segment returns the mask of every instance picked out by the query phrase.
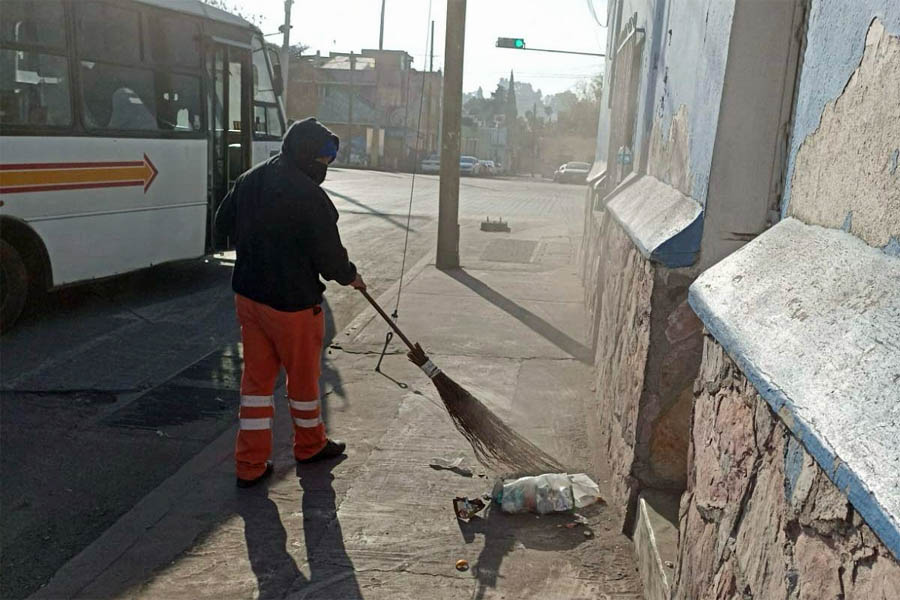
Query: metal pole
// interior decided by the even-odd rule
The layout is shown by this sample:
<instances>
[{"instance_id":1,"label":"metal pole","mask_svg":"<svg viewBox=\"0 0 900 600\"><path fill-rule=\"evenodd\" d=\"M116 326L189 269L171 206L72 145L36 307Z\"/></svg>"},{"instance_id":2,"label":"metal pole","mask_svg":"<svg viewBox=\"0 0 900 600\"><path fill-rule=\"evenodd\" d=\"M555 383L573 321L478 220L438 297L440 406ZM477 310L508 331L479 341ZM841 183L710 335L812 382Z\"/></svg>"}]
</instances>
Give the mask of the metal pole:
<instances>
[{"instance_id":1,"label":"metal pole","mask_svg":"<svg viewBox=\"0 0 900 600\"><path fill-rule=\"evenodd\" d=\"M535 169L536 157L536 150L537 146L536 137L537 117L536 110L536 101L533 105L532 116L532 156L531 175L533 178Z\"/></svg>"},{"instance_id":2,"label":"metal pole","mask_svg":"<svg viewBox=\"0 0 900 600\"><path fill-rule=\"evenodd\" d=\"M426 131L428 131L428 152L434 152L435 145L441 141L439 140L434 140L431 136L431 87L434 82L431 73L434 73L434 20L431 23L431 56L428 62L428 124L426 127Z\"/></svg>"},{"instance_id":3,"label":"metal pole","mask_svg":"<svg viewBox=\"0 0 900 600\"><path fill-rule=\"evenodd\" d=\"M600 53L594 53L575 51L568 51L551 49L529 48L518 48L517 50L522 50L544 52L557 53L573 55L578 55L600 57L604 57L607 55Z\"/></svg>"},{"instance_id":4,"label":"metal pole","mask_svg":"<svg viewBox=\"0 0 900 600\"><path fill-rule=\"evenodd\" d=\"M459 226L458 222L460 138L462 103L462 87L465 31L466 0L447 0L447 17L444 62L444 73L442 125L438 233L436 262L439 269L459 268Z\"/></svg>"},{"instance_id":5,"label":"metal pole","mask_svg":"<svg viewBox=\"0 0 900 600\"><path fill-rule=\"evenodd\" d=\"M435 22L433 19L431 22L431 34L430 51L430 55L429 72L433 72L434 52L434 34Z\"/></svg>"},{"instance_id":6,"label":"metal pole","mask_svg":"<svg viewBox=\"0 0 900 600\"><path fill-rule=\"evenodd\" d=\"M353 78L355 67L355 57L353 52L351 50L349 58L350 63L349 76L348 121L348 133L347 156L347 162L349 165L352 161L353 125L353 107L354 89Z\"/></svg>"},{"instance_id":7,"label":"metal pole","mask_svg":"<svg viewBox=\"0 0 900 600\"><path fill-rule=\"evenodd\" d=\"M288 118L288 98L289 80L290 46L291 8L294 0L284 0L284 7L285 16L283 28L283 42L281 54L282 94L282 101L285 113L285 118Z\"/></svg>"},{"instance_id":8,"label":"metal pole","mask_svg":"<svg viewBox=\"0 0 900 600\"><path fill-rule=\"evenodd\" d=\"M433 152L435 147L435 140L433 140L431 135L432 125L432 86L433 82L432 78L434 57L434 35L435 21L432 19L431 24L430 56L428 82L428 98L426 122L427 140L428 152Z\"/></svg>"},{"instance_id":9,"label":"metal pole","mask_svg":"<svg viewBox=\"0 0 900 600\"><path fill-rule=\"evenodd\" d=\"M382 0L381 13L380 29L379 42L379 50L383 50L384 25L385 15L385 8L386 0Z\"/></svg>"}]
</instances>

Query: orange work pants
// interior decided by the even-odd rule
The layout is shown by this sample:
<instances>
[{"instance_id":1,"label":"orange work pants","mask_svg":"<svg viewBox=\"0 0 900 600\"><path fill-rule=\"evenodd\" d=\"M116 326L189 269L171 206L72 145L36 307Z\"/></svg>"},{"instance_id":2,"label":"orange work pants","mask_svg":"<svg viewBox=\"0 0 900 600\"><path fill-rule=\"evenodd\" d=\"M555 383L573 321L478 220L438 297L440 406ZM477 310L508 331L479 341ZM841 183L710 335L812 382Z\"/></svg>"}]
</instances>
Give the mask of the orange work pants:
<instances>
[{"instance_id":1,"label":"orange work pants","mask_svg":"<svg viewBox=\"0 0 900 600\"><path fill-rule=\"evenodd\" d=\"M322 346L324 335L324 317L321 307L317 306L296 312L283 312L236 294L236 305L243 346L243 371L241 383L240 428L237 437L235 455L237 477L244 479L253 479L263 474L272 452L272 425L274 414L274 388L280 368L284 366L287 376L287 390L294 429L293 455L298 459L309 458L321 450L327 442L324 424L321 418L318 380L320 375Z\"/></svg>"}]
</instances>

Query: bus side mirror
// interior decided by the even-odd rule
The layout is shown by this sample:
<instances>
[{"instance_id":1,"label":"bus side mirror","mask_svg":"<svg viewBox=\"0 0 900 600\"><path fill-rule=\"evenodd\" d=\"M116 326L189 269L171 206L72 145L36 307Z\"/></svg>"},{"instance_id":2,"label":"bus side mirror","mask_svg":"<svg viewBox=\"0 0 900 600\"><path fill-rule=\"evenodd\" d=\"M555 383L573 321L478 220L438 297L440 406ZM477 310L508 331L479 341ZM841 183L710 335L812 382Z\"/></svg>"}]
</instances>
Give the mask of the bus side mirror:
<instances>
[{"instance_id":1,"label":"bus side mirror","mask_svg":"<svg viewBox=\"0 0 900 600\"><path fill-rule=\"evenodd\" d=\"M283 92L284 87L280 65L273 65L273 79L272 84L276 95L281 96Z\"/></svg>"},{"instance_id":2,"label":"bus side mirror","mask_svg":"<svg viewBox=\"0 0 900 600\"><path fill-rule=\"evenodd\" d=\"M284 89L284 85L280 61L280 57L277 51L270 49L269 54L270 62L272 66L272 83L273 89L278 96L282 95Z\"/></svg>"}]
</instances>

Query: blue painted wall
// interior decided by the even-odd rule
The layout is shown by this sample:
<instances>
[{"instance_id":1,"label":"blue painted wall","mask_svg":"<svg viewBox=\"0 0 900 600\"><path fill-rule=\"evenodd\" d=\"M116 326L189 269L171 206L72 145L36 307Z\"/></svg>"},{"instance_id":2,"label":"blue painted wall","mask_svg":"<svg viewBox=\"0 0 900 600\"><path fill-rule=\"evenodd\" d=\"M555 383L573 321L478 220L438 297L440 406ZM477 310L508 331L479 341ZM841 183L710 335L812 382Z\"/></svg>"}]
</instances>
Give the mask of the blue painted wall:
<instances>
[{"instance_id":1,"label":"blue painted wall","mask_svg":"<svg viewBox=\"0 0 900 600\"><path fill-rule=\"evenodd\" d=\"M705 204L723 84L735 0L625 0L622 5L621 22L616 21L618 2L610 0L608 16L611 32L637 12L637 27L644 29L645 38L642 59L635 128L635 157L647 149L656 120L664 136L668 136L672 117L682 104L687 107L690 124L691 153L690 168L692 180L691 195L701 206ZM607 60L606 80L597 136L596 160L607 161L610 110L608 106L610 60ZM610 33L608 51L610 57L615 53L614 36Z\"/></svg>"},{"instance_id":2,"label":"blue painted wall","mask_svg":"<svg viewBox=\"0 0 900 600\"><path fill-rule=\"evenodd\" d=\"M666 5L664 25L661 29L660 65L654 102L655 110L654 119L659 121L660 132L668 137L673 116L683 104L687 109L689 121L691 190L689 196L705 207L714 144L717 128L734 8L734 0L670 0Z\"/></svg>"},{"instance_id":3,"label":"blue painted wall","mask_svg":"<svg viewBox=\"0 0 900 600\"><path fill-rule=\"evenodd\" d=\"M818 128L822 114L827 104L840 96L848 80L859 65L864 51L867 31L876 16L882 20L887 32L892 35L900 35L900 0L812 0L810 10L805 49L797 95L787 173L787 182L782 204L782 216L786 215L790 201L791 183L797 153L804 140Z\"/></svg>"}]
</instances>

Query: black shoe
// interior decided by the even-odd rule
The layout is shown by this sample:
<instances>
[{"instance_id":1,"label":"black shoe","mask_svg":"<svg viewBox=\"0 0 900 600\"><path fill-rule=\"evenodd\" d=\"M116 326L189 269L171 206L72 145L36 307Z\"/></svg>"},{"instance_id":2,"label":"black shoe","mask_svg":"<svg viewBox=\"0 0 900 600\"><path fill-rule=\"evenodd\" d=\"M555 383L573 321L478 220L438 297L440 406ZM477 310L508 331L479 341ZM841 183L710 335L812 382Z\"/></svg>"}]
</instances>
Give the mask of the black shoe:
<instances>
[{"instance_id":1,"label":"black shoe","mask_svg":"<svg viewBox=\"0 0 900 600\"><path fill-rule=\"evenodd\" d=\"M236 483L237 487L242 488L247 488L252 487L261 482L272 474L273 470L273 465L272 461L267 461L265 471L259 477L252 479L247 479L237 478Z\"/></svg>"},{"instance_id":2,"label":"black shoe","mask_svg":"<svg viewBox=\"0 0 900 600\"><path fill-rule=\"evenodd\" d=\"M305 459L297 459L298 463L303 464L317 462L334 458L343 454L346 448L346 443L338 440L332 440L328 439L324 447L317 454Z\"/></svg>"}]
</instances>

